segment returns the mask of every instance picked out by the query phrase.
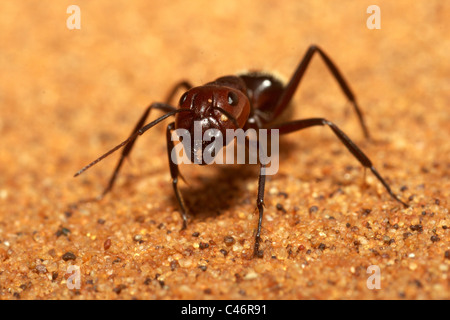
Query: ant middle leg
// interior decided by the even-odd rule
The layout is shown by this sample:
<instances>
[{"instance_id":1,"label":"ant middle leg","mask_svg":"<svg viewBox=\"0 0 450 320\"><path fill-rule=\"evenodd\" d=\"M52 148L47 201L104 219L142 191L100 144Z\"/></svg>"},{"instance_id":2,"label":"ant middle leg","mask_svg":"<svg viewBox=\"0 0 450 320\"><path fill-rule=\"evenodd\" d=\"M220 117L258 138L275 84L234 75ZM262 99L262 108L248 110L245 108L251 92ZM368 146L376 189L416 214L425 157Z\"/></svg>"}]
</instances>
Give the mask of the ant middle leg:
<instances>
[{"instance_id":1,"label":"ant middle leg","mask_svg":"<svg viewBox=\"0 0 450 320\"><path fill-rule=\"evenodd\" d=\"M117 176L117 174L123 162L123 160L129 153L137 137L145 133L145 132L169 117L182 112L192 112L188 109L176 109L169 105L161 103L153 103L146 111L143 117L138 124L135 129L138 128L140 129L134 131L128 138L110 150L75 173L74 177L78 176L113 153L121 148L125 147L121 157L111 178L108 186L105 190L103 194L96 198L86 199L78 201L77 203L83 203L101 200L104 195L111 189ZM151 108L155 108L167 111L166 113L155 120L143 126L142 125ZM70 206L75 206L78 204L74 204Z\"/></svg>"},{"instance_id":2,"label":"ant middle leg","mask_svg":"<svg viewBox=\"0 0 450 320\"><path fill-rule=\"evenodd\" d=\"M177 110L169 104L179 89L184 88L188 90L193 87L188 81L182 81L175 85L168 95L165 104L159 103L154 103L147 107L144 113L136 125L131 134L133 134L143 127L144 124L150 113L151 109L158 109L164 112L169 112ZM134 145L137 135L135 138L129 141L125 147L109 181L107 186L100 196L97 197L96 200L101 200L106 194L112 190L118 174L125 158L129 155Z\"/></svg>"},{"instance_id":3,"label":"ant middle leg","mask_svg":"<svg viewBox=\"0 0 450 320\"><path fill-rule=\"evenodd\" d=\"M350 87L333 61L317 46L311 45L308 49L289 82L286 86L277 103L276 107L275 107L273 116L276 117L283 112L291 100L314 54L317 53L321 56L326 65L346 96L352 104L357 115L364 134L366 138L369 138L369 132L365 123L362 112Z\"/></svg>"},{"instance_id":4,"label":"ant middle leg","mask_svg":"<svg viewBox=\"0 0 450 320\"><path fill-rule=\"evenodd\" d=\"M127 143L124 148L122 152L119 160L108 183L107 187L104 190L101 195L96 198L96 200L100 200L109 192L110 192L113 187L115 182L124 160L130 153L132 149L137 138L137 135ZM163 111L167 113L177 109L167 104L159 103L154 103L147 107L145 111L131 133L131 135L135 134L138 131L144 126L144 124L152 109L158 109Z\"/></svg>"},{"instance_id":5,"label":"ant middle leg","mask_svg":"<svg viewBox=\"0 0 450 320\"><path fill-rule=\"evenodd\" d=\"M328 125L335 134L352 154L365 168L369 168L375 176L382 184L393 199L401 203L405 207L410 207L406 203L401 200L391 189L388 183L384 179L378 172L373 165L371 161L355 143L341 130L333 123L323 118L309 118L285 123L279 125L271 126L268 130L278 129L280 134L286 134L308 128L314 126L322 125L321 126Z\"/></svg>"}]
</instances>

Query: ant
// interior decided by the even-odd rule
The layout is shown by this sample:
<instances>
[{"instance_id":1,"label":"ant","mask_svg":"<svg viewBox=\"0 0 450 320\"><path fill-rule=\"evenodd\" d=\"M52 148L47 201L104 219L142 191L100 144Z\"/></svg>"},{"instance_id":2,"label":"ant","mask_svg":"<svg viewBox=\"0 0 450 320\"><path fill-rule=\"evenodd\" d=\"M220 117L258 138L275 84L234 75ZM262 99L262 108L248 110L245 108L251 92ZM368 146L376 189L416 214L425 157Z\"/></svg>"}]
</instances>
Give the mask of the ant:
<instances>
[{"instance_id":1,"label":"ant","mask_svg":"<svg viewBox=\"0 0 450 320\"><path fill-rule=\"evenodd\" d=\"M192 135L195 121L201 121L202 133L211 128L220 130L223 134L227 129L278 129L280 134L286 134L315 126L328 126L357 160L365 167L369 169L382 184L393 199L408 207L391 189L388 184L375 168L371 161L351 139L332 122L324 118L311 118L291 121L279 124L273 124L287 108L312 58L316 53L322 58L329 70L352 105L357 115L365 137L369 139L369 133L359 106L352 91L334 62L327 55L319 46L311 45L304 56L288 83L284 85L272 75L260 72L252 72L235 76L224 76L202 86L194 87L188 82L183 81L174 86L169 95L166 103L155 102L148 106L133 130L130 137L76 173L75 177L79 175L120 148L124 147L120 158L105 190L96 200L101 200L112 188L125 158L129 155L138 136L169 117L175 116L175 121L168 124L166 134L170 171L174 192L179 206L182 219L182 230L187 228L187 211L181 194L178 187L179 177L184 180L179 171L178 165L171 160L171 151L174 147L174 143L171 139L172 131L180 128L188 130ZM265 165L260 162L260 168L257 199L256 203L259 214L257 231L255 237L253 257L263 257L263 252L260 248L262 222L264 209ZM152 108L166 112L163 116L145 125L144 124ZM182 88L188 90L180 97L178 109L169 104L176 92ZM197 150L192 148L190 154L191 162L197 155ZM203 143L201 147L202 152L207 147ZM201 161L200 165L206 164Z\"/></svg>"}]
</instances>

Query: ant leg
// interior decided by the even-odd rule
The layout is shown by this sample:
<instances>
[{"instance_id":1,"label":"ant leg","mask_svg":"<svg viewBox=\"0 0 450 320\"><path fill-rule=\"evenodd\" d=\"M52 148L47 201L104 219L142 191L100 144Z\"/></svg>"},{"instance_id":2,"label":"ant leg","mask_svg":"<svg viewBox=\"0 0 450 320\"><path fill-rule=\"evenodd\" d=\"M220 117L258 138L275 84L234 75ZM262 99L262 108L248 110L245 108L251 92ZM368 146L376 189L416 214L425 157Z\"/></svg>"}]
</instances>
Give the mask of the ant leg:
<instances>
[{"instance_id":1,"label":"ant leg","mask_svg":"<svg viewBox=\"0 0 450 320\"><path fill-rule=\"evenodd\" d=\"M174 148L174 143L171 138L172 132L175 128L175 123L173 122L167 126L166 134L167 142L167 148L169 164L173 187L181 212L180 211L183 222L181 231L187 228L187 212L185 208L184 201L178 187L178 177L181 177L180 172L179 174L178 164L174 163L171 157L171 153Z\"/></svg>"},{"instance_id":2,"label":"ant leg","mask_svg":"<svg viewBox=\"0 0 450 320\"><path fill-rule=\"evenodd\" d=\"M388 184L382 177L374 167L371 161L354 142L350 140L350 138L333 123L323 118L309 118L311 119L306 119L294 121L270 127L270 129L278 129L280 134L285 134L304 129L310 127L320 125L325 125L329 126L336 135L346 147L353 155L364 167L369 168L379 181L380 181L392 198L404 205L406 207L410 207L404 202L395 194L393 192Z\"/></svg>"},{"instance_id":3,"label":"ant leg","mask_svg":"<svg viewBox=\"0 0 450 320\"><path fill-rule=\"evenodd\" d=\"M260 167L260 171L258 181L258 190L257 199L256 203L259 215L257 231L255 236L255 240L253 256L255 257L262 258L263 256L263 250L260 250L261 234L262 222L264 210L264 196L266 176L265 172L266 166L265 161L261 161L261 158L264 153L263 147L256 142L258 141L254 141L250 138L246 136L246 140L249 142L249 146L245 145L248 151L250 152L250 149L256 149L259 153L259 158L258 156ZM251 144L253 148L249 148Z\"/></svg>"},{"instance_id":4,"label":"ant leg","mask_svg":"<svg viewBox=\"0 0 450 320\"><path fill-rule=\"evenodd\" d=\"M193 87L189 82L185 81L181 81L173 87L173 88L168 95L165 101L166 101L167 104L170 104L171 101L179 89L184 88L187 90L189 90Z\"/></svg>"},{"instance_id":5,"label":"ant leg","mask_svg":"<svg viewBox=\"0 0 450 320\"><path fill-rule=\"evenodd\" d=\"M286 86L278 101L277 105L274 110L274 117L275 117L281 114L287 106L291 100L293 95L298 87L301 80L313 56L316 52L320 55L333 76L339 84L346 97L350 100L357 115L364 134L366 138L369 138L369 133L360 108L352 91L337 67L329 57L318 47L312 44L307 51L289 82Z\"/></svg>"},{"instance_id":6,"label":"ant leg","mask_svg":"<svg viewBox=\"0 0 450 320\"><path fill-rule=\"evenodd\" d=\"M142 128L152 108L159 109L165 112L169 112L177 109L169 105L169 104L173 97L180 88L185 88L188 90L193 87L188 81L182 81L176 85L175 85L167 97L166 104L158 103L154 103L147 108L139 121L136 125L132 133L133 134ZM110 192L115 182L118 173L122 165L125 158L129 155L137 137L129 141L125 147L107 186L103 192L100 196L95 199L100 200L109 192Z\"/></svg>"},{"instance_id":7,"label":"ant leg","mask_svg":"<svg viewBox=\"0 0 450 320\"><path fill-rule=\"evenodd\" d=\"M262 223L264 208L264 201L265 179L266 178L265 171L265 165L261 163L260 164L260 171L258 183L258 187L257 206L259 214L258 225L257 232L255 238L254 251L253 256L255 257L262 258L263 256L263 251L259 249L261 238L260 238Z\"/></svg>"},{"instance_id":8,"label":"ant leg","mask_svg":"<svg viewBox=\"0 0 450 320\"><path fill-rule=\"evenodd\" d=\"M96 200L100 200L109 192L110 192L115 182L116 178L125 158L128 156L132 149L137 138L137 134L135 137L128 142L125 146L123 150L120 158L115 168L107 186L101 195L96 198ZM176 110L175 108L167 104L159 103L153 103L148 107L147 107L144 113L136 125L131 134L133 135L142 128L152 108L161 110L165 112L170 112Z\"/></svg>"}]
</instances>

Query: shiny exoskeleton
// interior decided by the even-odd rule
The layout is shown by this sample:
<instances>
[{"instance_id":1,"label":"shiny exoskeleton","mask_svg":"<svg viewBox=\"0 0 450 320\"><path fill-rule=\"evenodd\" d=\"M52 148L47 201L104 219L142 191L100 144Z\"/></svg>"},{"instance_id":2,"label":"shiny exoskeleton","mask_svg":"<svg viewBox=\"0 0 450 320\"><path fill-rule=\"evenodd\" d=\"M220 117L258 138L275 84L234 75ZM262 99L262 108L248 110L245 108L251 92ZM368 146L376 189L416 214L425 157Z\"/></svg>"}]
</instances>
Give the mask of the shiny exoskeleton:
<instances>
[{"instance_id":1,"label":"shiny exoskeleton","mask_svg":"<svg viewBox=\"0 0 450 320\"><path fill-rule=\"evenodd\" d=\"M369 139L369 133L362 114L354 96L349 86L332 60L318 46L310 46L288 83L284 85L277 79L269 74L255 72L234 76L224 76L202 86L194 87L186 81L181 82L175 86L169 95L165 103L153 103L147 107L144 113L136 125L130 137L120 144L75 174L77 176L118 149L124 147L121 156L105 190L100 196L94 199L100 200L111 190L124 160L129 154L138 136L170 116L175 116L175 121L168 124L166 134L170 170L173 187L180 209L183 221L182 230L187 227L187 211L181 194L178 187L180 175L178 165L171 160L170 155L175 143L171 139L172 131L180 128L188 130L193 137L194 121L200 121L202 133L209 129L218 129L224 134L227 129L278 129L280 134L285 134L315 126L328 126L340 140L364 167L369 168L376 177L383 185L393 199L408 207L391 189L372 164L369 158L333 123L323 118L310 118L279 123L280 116L287 108L303 76L306 69L315 53L319 54L344 93L352 104L361 125L365 137ZM259 212L259 217L254 246L254 256L262 257L264 252L260 249L261 231L264 208L265 166L260 163L260 171L258 183L257 207ZM144 124L152 108L166 112L163 116L145 125ZM170 101L181 87L187 90L181 97L177 108L170 105ZM193 161L197 156L199 150L191 148L190 160ZM206 148L204 143L200 149Z\"/></svg>"}]
</instances>

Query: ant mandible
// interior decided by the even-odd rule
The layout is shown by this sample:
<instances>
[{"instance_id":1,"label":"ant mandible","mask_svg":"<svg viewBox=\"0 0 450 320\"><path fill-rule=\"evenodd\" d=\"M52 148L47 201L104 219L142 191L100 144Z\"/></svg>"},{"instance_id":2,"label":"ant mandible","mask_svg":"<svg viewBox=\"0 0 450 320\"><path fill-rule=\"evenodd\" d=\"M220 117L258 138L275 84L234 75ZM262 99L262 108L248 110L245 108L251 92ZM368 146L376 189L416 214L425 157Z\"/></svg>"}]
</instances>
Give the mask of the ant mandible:
<instances>
[{"instance_id":1,"label":"ant mandible","mask_svg":"<svg viewBox=\"0 0 450 320\"><path fill-rule=\"evenodd\" d=\"M224 76L202 86L194 87L188 82L184 81L177 84L170 93L166 103L153 103L148 106L133 130L130 137L76 173L77 176L123 146L124 149L107 186L101 195L94 200L100 200L111 190L124 160L130 153L138 136L169 117L175 115L175 121L168 124L166 132L170 171L174 192L180 208L183 222L181 231L187 228L187 211L181 194L178 187L178 181L181 176L177 164L171 161L171 151L174 147L174 143L171 139L172 131L181 128L193 132L193 125L195 121L201 121L203 132L210 128L218 129L223 133L228 129L278 129L280 134L285 134L316 126L328 126L352 154L365 168L369 168L375 176L382 184L393 199L408 207L391 189L387 183L374 167L371 161L351 139L332 122L324 118L312 118L297 120L275 125L274 123L288 106L311 60L315 53L319 54L344 93L351 103L357 115L365 137L369 139L369 133L359 106L352 91L333 61L318 47L312 44L309 48L286 86L273 76L265 73L255 72L234 76ZM265 165L260 163L260 170L258 183L257 206L259 216L253 255L257 257L263 257L263 252L260 248L260 236L264 209ZM166 112L163 116L145 125L144 124L152 108ZM169 104L179 88L188 89L181 97L178 109ZM192 148L191 161L196 157Z\"/></svg>"}]
</instances>

